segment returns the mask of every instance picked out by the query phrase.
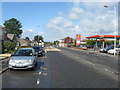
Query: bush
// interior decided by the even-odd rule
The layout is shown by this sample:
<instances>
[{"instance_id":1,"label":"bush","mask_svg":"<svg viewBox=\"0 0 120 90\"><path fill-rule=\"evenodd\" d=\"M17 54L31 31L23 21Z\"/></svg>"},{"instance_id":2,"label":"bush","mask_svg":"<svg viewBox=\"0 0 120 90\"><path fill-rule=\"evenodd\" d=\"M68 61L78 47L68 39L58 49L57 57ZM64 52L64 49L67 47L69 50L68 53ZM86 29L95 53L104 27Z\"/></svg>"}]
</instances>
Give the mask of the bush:
<instances>
[{"instance_id":1,"label":"bush","mask_svg":"<svg viewBox=\"0 0 120 90\"><path fill-rule=\"evenodd\" d=\"M75 47L77 45L75 44L69 44L68 47Z\"/></svg>"},{"instance_id":2,"label":"bush","mask_svg":"<svg viewBox=\"0 0 120 90\"><path fill-rule=\"evenodd\" d=\"M95 43L95 41L93 40L88 40L86 44L87 45L94 45Z\"/></svg>"},{"instance_id":3,"label":"bush","mask_svg":"<svg viewBox=\"0 0 120 90\"><path fill-rule=\"evenodd\" d=\"M3 47L5 52L10 52L14 51L15 47L16 46L14 42L8 41L7 41L3 43Z\"/></svg>"}]
</instances>

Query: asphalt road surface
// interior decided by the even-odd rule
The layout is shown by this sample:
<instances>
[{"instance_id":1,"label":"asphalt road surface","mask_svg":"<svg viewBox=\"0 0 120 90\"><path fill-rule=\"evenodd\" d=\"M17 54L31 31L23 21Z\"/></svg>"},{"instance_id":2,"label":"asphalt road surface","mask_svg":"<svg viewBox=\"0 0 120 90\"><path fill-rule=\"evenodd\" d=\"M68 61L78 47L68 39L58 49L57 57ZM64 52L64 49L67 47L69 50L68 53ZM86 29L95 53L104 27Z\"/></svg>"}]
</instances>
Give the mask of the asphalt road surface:
<instances>
[{"instance_id":1,"label":"asphalt road surface","mask_svg":"<svg viewBox=\"0 0 120 90\"><path fill-rule=\"evenodd\" d=\"M87 53L83 51L79 51L62 48L55 49L51 47L52 48L47 47L45 56L39 57L38 59L38 63L35 70L34 71L30 70L9 70L5 71L2 75L2 88L118 88L118 60L115 58L108 57L96 55L89 53Z\"/></svg>"}]
</instances>

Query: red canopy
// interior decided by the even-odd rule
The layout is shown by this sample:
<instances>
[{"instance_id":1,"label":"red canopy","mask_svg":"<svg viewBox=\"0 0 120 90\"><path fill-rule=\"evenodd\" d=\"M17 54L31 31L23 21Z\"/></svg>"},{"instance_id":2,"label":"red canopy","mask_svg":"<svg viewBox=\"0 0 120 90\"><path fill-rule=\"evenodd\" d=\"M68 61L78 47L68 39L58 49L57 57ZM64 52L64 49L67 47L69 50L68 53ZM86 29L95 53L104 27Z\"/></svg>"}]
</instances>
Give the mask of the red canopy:
<instances>
[{"instance_id":1,"label":"red canopy","mask_svg":"<svg viewBox=\"0 0 120 90\"><path fill-rule=\"evenodd\" d=\"M120 35L92 35L94 36L89 36L85 38L112 38L117 37L115 38L120 38Z\"/></svg>"}]
</instances>

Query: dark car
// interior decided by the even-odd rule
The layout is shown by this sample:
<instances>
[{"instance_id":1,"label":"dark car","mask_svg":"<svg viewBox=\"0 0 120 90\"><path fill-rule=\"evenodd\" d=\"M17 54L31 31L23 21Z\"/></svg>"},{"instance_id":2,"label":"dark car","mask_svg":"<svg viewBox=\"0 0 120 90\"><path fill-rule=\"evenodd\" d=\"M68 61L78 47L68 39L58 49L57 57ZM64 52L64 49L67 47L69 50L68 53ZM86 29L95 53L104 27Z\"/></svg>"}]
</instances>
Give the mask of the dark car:
<instances>
[{"instance_id":1,"label":"dark car","mask_svg":"<svg viewBox=\"0 0 120 90\"><path fill-rule=\"evenodd\" d=\"M34 46L31 48L33 48L38 56L42 56L43 54L43 48L40 46Z\"/></svg>"},{"instance_id":2,"label":"dark car","mask_svg":"<svg viewBox=\"0 0 120 90\"><path fill-rule=\"evenodd\" d=\"M93 48L95 46L93 45L87 45L87 48Z\"/></svg>"}]
</instances>

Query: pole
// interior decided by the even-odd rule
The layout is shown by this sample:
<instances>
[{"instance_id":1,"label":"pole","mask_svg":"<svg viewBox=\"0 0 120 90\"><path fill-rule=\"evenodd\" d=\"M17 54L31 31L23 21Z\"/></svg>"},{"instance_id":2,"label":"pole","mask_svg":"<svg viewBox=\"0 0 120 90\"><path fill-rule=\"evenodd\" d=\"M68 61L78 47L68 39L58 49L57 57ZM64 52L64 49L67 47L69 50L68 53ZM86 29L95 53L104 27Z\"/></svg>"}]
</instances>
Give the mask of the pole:
<instances>
[{"instance_id":1,"label":"pole","mask_svg":"<svg viewBox=\"0 0 120 90\"><path fill-rule=\"evenodd\" d=\"M103 42L103 49L105 45L104 42L103 40Z\"/></svg>"},{"instance_id":2,"label":"pole","mask_svg":"<svg viewBox=\"0 0 120 90\"><path fill-rule=\"evenodd\" d=\"M114 49L115 51L116 45L116 32L117 34L116 29L116 7L114 7L114 17L115 21L114 26ZM115 56L115 52L114 51L114 56Z\"/></svg>"},{"instance_id":3,"label":"pole","mask_svg":"<svg viewBox=\"0 0 120 90\"><path fill-rule=\"evenodd\" d=\"M119 40L119 46L120 44L120 38Z\"/></svg>"},{"instance_id":4,"label":"pole","mask_svg":"<svg viewBox=\"0 0 120 90\"><path fill-rule=\"evenodd\" d=\"M38 47L39 45L39 34L38 36Z\"/></svg>"}]
</instances>

